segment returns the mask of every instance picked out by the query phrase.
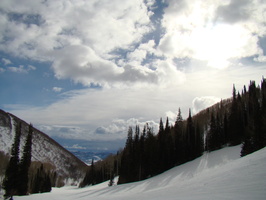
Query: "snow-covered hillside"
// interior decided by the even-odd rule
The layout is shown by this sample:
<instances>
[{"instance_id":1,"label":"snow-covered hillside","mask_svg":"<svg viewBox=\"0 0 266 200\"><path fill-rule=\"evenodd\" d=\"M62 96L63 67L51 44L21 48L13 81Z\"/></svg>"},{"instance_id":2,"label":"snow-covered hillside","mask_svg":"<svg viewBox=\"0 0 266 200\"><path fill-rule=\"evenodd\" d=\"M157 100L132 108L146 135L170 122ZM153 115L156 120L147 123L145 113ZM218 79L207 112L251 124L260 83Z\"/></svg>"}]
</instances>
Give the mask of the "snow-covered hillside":
<instances>
[{"instance_id":1,"label":"snow-covered hillside","mask_svg":"<svg viewBox=\"0 0 266 200\"><path fill-rule=\"evenodd\" d=\"M57 174L63 182L70 184L77 184L80 180L84 178L86 170L86 164L81 161L72 154L57 143L45 134L35 128L33 131L32 144L32 161L38 161L44 163L49 163L53 167ZM16 125L19 120L22 125L22 132L20 145L21 153L25 142L25 139L28 133L28 129L29 125L25 122L13 115L0 110L0 151L7 155L10 155L11 148L14 138Z\"/></svg>"},{"instance_id":2,"label":"snow-covered hillside","mask_svg":"<svg viewBox=\"0 0 266 200\"><path fill-rule=\"evenodd\" d=\"M101 200L134 200L138 199L153 200L200 200L219 200L223 199L242 200L266 200L266 148L240 159L240 146L235 147L229 147L210 153L206 153L201 157L183 165L174 168L162 174L144 181L121 185L109 187L107 182L98 185L80 189L75 187L54 188L51 193L33 195L21 197L15 197L15 199L26 200L32 199L37 200L57 199L72 200L94 199Z\"/></svg>"}]
</instances>

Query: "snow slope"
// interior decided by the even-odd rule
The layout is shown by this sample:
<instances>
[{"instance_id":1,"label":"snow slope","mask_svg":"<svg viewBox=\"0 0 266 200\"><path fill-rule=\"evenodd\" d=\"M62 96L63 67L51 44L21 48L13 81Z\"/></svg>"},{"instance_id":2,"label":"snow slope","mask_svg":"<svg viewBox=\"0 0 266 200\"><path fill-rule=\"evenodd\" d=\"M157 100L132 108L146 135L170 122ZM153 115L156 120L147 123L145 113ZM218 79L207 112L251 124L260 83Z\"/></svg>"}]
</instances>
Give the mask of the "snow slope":
<instances>
[{"instance_id":1,"label":"snow slope","mask_svg":"<svg viewBox=\"0 0 266 200\"><path fill-rule=\"evenodd\" d=\"M258 200L266 200L266 148L240 159L240 146L229 147L210 153L206 153L201 157L183 165L174 168L162 174L144 181L109 187L107 182L98 185L80 189L75 187L54 188L51 193L33 195L21 197L15 197L15 199L28 200L32 199L37 200L55 199L60 200L74 200L92 199L103 200L134 200L138 199L145 200L173 200L171 199L180 200L219 200L223 199Z\"/></svg>"},{"instance_id":2,"label":"snow slope","mask_svg":"<svg viewBox=\"0 0 266 200\"><path fill-rule=\"evenodd\" d=\"M45 163L49 163L54 168L53 170L57 173L58 177L60 176L63 182L70 185L77 184L84 178L87 167L85 163L80 160L48 136L37 129L33 128L32 145L32 161ZM22 155L22 150L24 146L28 132L29 125L25 122L17 117L9 113L0 110L0 152L2 152L9 157L15 133L17 122L21 122L22 130L20 146L20 158Z\"/></svg>"}]
</instances>

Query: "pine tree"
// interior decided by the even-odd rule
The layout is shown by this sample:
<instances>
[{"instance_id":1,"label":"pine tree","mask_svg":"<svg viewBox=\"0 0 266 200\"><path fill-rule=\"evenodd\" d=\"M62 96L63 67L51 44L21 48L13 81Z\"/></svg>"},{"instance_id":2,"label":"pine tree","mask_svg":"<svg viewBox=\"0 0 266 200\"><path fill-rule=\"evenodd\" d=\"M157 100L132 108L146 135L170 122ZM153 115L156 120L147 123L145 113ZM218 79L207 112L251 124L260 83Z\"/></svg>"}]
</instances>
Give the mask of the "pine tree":
<instances>
[{"instance_id":1,"label":"pine tree","mask_svg":"<svg viewBox=\"0 0 266 200\"><path fill-rule=\"evenodd\" d=\"M176 164L180 164L184 162L185 162L185 151L186 153L185 147L184 130L184 124L181 112L181 110L179 107L177 118L175 122L174 129L174 137L175 145L174 143L175 149L175 160Z\"/></svg>"},{"instance_id":2,"label":"pine tree","mask_svg":"<svg viewBox=\"0 0 266 200\"><path fill-rule=\"evenodd\" d=\"M20 195L26 195L28 191L28 175L29 169L31 162L31 158L32 140L33 128L31 124L29 126L29 131L26 140L25 145L23 150L23 154L21 160L19 164L19 172L18 177L19 175L18 193Z\"/></svg>"},{"instance_id":3,"label":"pine tree","mask_svg":"<svg viewBox=\"0 0 266 200\"><path fill-rule=\"evenodd\" d=\"M158 174L160 169L158 168L160 167L159 163L160 159L158 155L159 155L159 147L157 139L153 132L153 130L147 123L146 127L147 131L147 136L145 142L144 156L143 160L145 160L144 165L145 170L145 174L144 177L146 178Z\"/></svg>"},{"instance_id":4,"label":"pine tree","mask_svg":"<svg viewBox=\"0 0 266 200\"><path fill-rule=\"evenodd\" d=\"M166 138L163 122L161 117L160 119L159 127L158 138L159 150L159 154L158 156L160 161L159 163L160 167L159 165L160 172L161 172L165 171L166 167L165 168L166 162L166 145L165 147L166 143Z\"/></svg>"},{"instance_id":5,"label":"pine tree","mask_svg":"<svg viewBox=\"0 0 266 200\"><path fill-rule=\"evenodd\" d=\"M128 131L128 135L125 148L124 147L123 153L121 159L121 167L119 179L118 184L120 184L134 181L134 180L136 177L135 170L134 155L134 144L133 135L133 131L132 127L129 127Z\"/></svg>"},{"instance_id":6,"label":"pine tree","mask_svg":"<svg viewBox=\"0 0 266 200\"><path fill-rule=\"evenodd\" d=\"M174 152L174 144L173 139L171 133L171 128L169 124L169 120L167 116L165 128L165 134L164 132L165 136L165 170L169 169L174 166L174 162L175 163L173 154Z\"/></svg>"},{"instance_id":7,"label":"pine tree","mask_svg":"<svg viewBox=\"0 0 266 200\"><path fill-rule=\"evenodd\" d=\"M11 157L5 172L5 177L3 181L3 187L5 190L5 197L9 197L14 195L17 194L18 181L19 177L18 178L19 164L19 150L21 134L21 123L19 122L16 127L15 135L14 139L14 143L12 145L11 153Z\"/></svg>"},{"instance_id":8,"label":"pine tree","mask_svg":"<svg viewBox=\"0 0 266 200\"><path fill-rule=\"evenodd\" d=\"M233 98L231 106L229 118L228 133L229 144L233 146L236 145L240 144L242 142L244 133L244 115L241 109L242 109L242 105L241 98L240 94L236 95L236 90L234 85L233 87Z\"/></svg>"},{"instance_id":9,"label":"pine tree","mask_svg":"<svg viewBox=\"0 0 266 200\"><path fill-rule=\"evenodd\" d=\"M229 142L228 135L228 122L227 113L224 114L223 125L223 136L224 136L223 140L223 144L227 144Z\"/></svg>"},{"instance_id":10,"label":"pine tree","mask_svg":"<svg viewBox=\"0 0 266 200\"><path fill-rule=\"evenodd\" d=\"M189 108L189 115L187 119L186 136L186 148L187 152L186 157L187 161L191 160L195 158L195 128L192 118L191 114L191 110Z\"/></svg>"},{"instance_id":11,"label":"pine tree","mask_svg":"<svg viewBox=\"0 0 266 200\"><path fill-rule=\"evenodd\" d=\"M218 116L217 118L214 117L214 113L211 114L210 128L209 132L207 134L206 142L207 146L207 150L210 151L216 150L221 148L221 129L219 120Z\"/></svg>"},{"instance_id":12,"label":"pine tree","mask_svg":"<svg viewBox=\"0 0 266 200\"><path fill-rule=\"evenodd\" d=\"M199 123L198 122L194 123L196 124L195 127L195 158L201 156L203 154L204 148L203 133L202 128L201 128Z\"/></svg>"},{"instance_id":13,"label":"pine tree","mask_svg":"<svg viewBox=\"0 0 266 200\"><path fill-rule=\"evenodd\" d=\"M263 76L261 83L261 105L262 103L261 108L261 116L262 114L261 118L262 122L261 121L262 125L261 130L263 134L263 146L266 146L266 80Z\"/></svg>"},{"instance_id":14,"label":"pine tree","mask_svg":"<svg viewBox=\"0 0 266 200\"><path fill-rule=\"evenodd\" d=\"M266 97L266 85L264 77L261 83L261 87L256 87L256 85L254 81L250 81L247 103L247 126L245 130L245 134L246 133L244 142L242 146L241 156L244 156L262 148L266 145L266 118L265 114L266 102L265 95Z\"/></svg>"}]
</instances>

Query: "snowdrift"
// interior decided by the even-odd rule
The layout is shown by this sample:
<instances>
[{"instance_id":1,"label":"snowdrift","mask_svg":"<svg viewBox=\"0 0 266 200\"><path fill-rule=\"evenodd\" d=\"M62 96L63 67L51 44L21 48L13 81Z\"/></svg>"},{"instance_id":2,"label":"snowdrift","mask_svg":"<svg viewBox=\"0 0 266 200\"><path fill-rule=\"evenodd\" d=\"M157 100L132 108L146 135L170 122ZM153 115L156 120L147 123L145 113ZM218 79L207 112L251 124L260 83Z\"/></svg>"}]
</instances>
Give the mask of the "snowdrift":
<instances>
[{"instance_id":1,"label":"snowdrift","mask_svg":"<svg viewBox=\"0 0 266 200\"><path fill-rule=\"evenodd\" d=\"M74 199L81 200L85 199L110 200L134 200L138 199L151 200L173 200L204 200L208 199L213 200L225 199L258 200L265 200L266 196L266 148L240 159L240 146L235 147L229 147L216 151L210 153L206 153L201 157L183 165L174 168L162 174L144 181L127 184L108 187L108 182L103 183L98 185L80 189L75 187L54 188L51 193L33 195L21 197L15 197L15 199L25 199L44 200L48 199L67 200Z\"/></svg>"}]
</instances>

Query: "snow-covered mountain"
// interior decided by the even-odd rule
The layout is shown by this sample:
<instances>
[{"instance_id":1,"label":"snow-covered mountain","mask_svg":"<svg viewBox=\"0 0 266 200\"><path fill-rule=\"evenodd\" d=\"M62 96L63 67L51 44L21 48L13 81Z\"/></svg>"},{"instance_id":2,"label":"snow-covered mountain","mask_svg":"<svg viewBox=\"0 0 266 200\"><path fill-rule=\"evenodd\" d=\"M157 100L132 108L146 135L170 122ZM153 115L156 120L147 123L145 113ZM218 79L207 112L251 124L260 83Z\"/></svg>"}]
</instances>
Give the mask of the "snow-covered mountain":
<instances>
[{"instance_id":1,"label":"snow-covered mountain","mask_svg":"<svg viewBox=\"0 0 266 200\"><path fill-rule=\"evenodd\" d=\"M54 188L51 193L37 194L21 197L15 197L15 199L28 200L32 199L37 200L57 199L58 200L81 200L85 199L110 200L134 200L138 199L153 200L203 200L210 199L221 200L225 199L240 200L265 200L266 194L266 148L244 157L240 158L240 145L233 147L229 147L216 151L210 153L206 153L202 156L192 161L174 168L160 175L143 181L109 187L107 182L101 184L80 189L81 188L73 187Z\"/></svg>"},{"instance_id":2,"label":"snow-covered mountain","mask_svg":"<svg viewBox=\"0 0 266 200\"><path fill-rule=\"evenodd\" d=\"M36 129L33 130L32 147L32 161L46 163L50 164L60 178L61 182L65 182L65 184L77 184L80 180L84 178L87 165L84 163L48 136L40 131ZM0 152L9 158L15 132L16 123L21 122L22 128L22 132L20 145L21 153L25 142L25 139L28 133L28 129L29 125L27 123L13 115L0 110Z\"/></svg>"}]
</instances>

